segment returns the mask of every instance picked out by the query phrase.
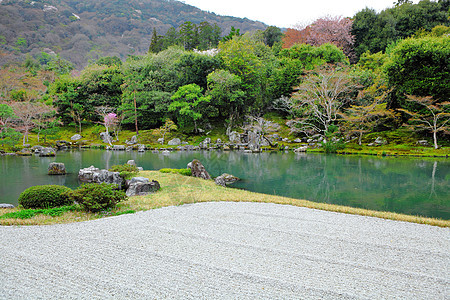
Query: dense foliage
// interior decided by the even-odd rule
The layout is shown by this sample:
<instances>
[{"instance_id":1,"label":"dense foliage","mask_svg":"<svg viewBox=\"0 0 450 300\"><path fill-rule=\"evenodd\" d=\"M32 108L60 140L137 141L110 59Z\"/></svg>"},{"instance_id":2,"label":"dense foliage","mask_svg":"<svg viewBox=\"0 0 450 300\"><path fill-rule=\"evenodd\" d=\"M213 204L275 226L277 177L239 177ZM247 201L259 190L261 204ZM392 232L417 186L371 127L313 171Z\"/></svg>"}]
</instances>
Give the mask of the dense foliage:
<instances>
[{"instance_id":1,"label":"dense foliage","mask_svg":"<svg viewBox=\"0 0 450 300\"><path fill-rule=\"evenodd\" d=\"M407 2L385 10L379 13L372 9L366 8L356 14L354 20L351 31L355 38L354 48L357 58L367 51L374 53L385 50L390 44L405 38L410 37L420 30L431 31L435 26L442 25L450 26L449 14L450 2L446 0L433 1L427 0L421 0L418 4L414 4Z\"/></svg>"},{"instance_id":2,"label":"dense foliage","mask_svg":"<svg viewBox=\"0 0 450 300\"><path fill-rule=\"evenodd\" d=\"M42 185L38 186L33 186L27 189L19 195L18 203L24 208L51 208L68 205L72 204L73 202L66 194L72 190L68 187L56 185Z\"/></svg>"},{"instance_id":3,"label":"dense foliage","mask_svg":"<svg viewBox=\"0 0 450 300\"><path fill-rule=\"evenodd\" d=\"M118 190L116 185L112 185L104 183L98 184L94 183L82 184L79 188L78 188L66 194L73 201L77 202L85 211L92 212L97 212L114 208L118 203L127 199L127 197L124 191Z\"/></svg>"},{"instance_id":4,"label":"dense foliage","mask_svg":"<svg viewBox=\"0 0 450 300\"><path fill-rule=\"evenodd\" d=\"M85 125L100 124L93 132L97 137L103 129L114 135L109 144L119 140L119 133L122 128L136 131L152 129L152 136L165 137L170 130L179 130L182 134L195 135L225 125L227 134L240 128L248 128L248 120L261 120L265 114L274 112L283 118L295 138L320 134L325 137L331 128L337 127L333 138L357 139L360 146L363 135L373 132L397 129L404 124L411 125L411 120L427 116L429 109L418 102L408 100L412 96L434 99L432 105L439 108L444 124L447 119L450 81L448 1L432 1L424 0L414 5L405 0L378 14L368 9L358 12L354 19L329 17L320 19L307 26L286 31L284 35L275 27L241 33L239 28L232 27L228 35L219 38L218 27L207 22L197 23L185 20L172 27L162 36L155 28L152 32L150 51L143 55L131 55L123 62L118 56L102 57L79 72L61 75L71 69L62 61L42 52L37 56L30 56L19 66L11 65L0 70L0 138L2 145L14 146L21 136L23 146L28 142L28 132L35 132L44 138L57 136L58 123L76 127L82 136ZM420 131L422 135L435 134L434 140L445 137L449 132L444 128ZM265 133L264 121L255 130ZM20 38L18 45L25 48L26 41ZM127 13L120 7L120 14Z\"/></svg>"}]
</instances>

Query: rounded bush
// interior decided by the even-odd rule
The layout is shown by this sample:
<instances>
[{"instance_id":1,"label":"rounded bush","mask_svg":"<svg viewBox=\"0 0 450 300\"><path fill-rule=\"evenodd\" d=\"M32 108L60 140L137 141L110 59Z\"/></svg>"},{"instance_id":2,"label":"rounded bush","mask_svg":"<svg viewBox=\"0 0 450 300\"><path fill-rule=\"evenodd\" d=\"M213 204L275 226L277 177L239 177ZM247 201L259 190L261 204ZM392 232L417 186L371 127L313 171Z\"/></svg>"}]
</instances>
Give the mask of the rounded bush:
<instances>
[{"instance_id":1,"label":"rounded bush","mask_svg":"<svg viewBox=\"0 0 450 300\"><path fill-rule=\"evenodd\" d=\"M18 202L21 206L27 209L29 208L33 209L38 208L51 208L68 205L73 203L67 195L67 192L73 191L69 188L64 186L56 185L40 185L38 186L33 186L23 191L19 197Z\"/></svg>"},{"instance_id":2,"label":"rounded bush","mask_svg":"<svg viewBox=\"0 0 450 300\"><path fill-rule=\"evenodd\" d=\"M72 201L75 201L83 207L85 211L93 212L97 212L113 208L117 205L116 204L127 199L127 197L124 191L117 190L117 185L103 183L99 184L95 183L88 183L82 185L77 189L72 191L68 194Z\"/></svg>"}]
</instances>

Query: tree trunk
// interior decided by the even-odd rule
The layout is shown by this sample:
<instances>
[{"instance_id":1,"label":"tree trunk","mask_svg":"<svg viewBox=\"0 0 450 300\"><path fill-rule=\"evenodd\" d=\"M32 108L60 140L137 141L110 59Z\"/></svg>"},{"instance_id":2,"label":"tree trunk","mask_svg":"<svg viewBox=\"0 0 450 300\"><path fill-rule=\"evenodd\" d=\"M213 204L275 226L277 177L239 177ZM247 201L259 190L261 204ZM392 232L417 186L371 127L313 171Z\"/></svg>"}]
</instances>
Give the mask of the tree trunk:
<instances>
[{"instance_id":1,"label":"tree trunk","mask_svg":"<svg viewBox=\"0 0 450 300\"><path fill-rule=\"evenodd\" d=\"M138 129L137 114L137 107L136 102L135 91L134 93L134 108L135 112L134 110L135 114L135 127L136 135L138 135L139 134Z\"/></svg>"},{"instance_id":2,"label":"tree trunk","mask_svg":"<svg viewBox=\"0 0 450 300\"><path fill-rule=\"evenodd\" d=\"M435 129L433 132L434 148L437 149L438 149L437 138L437 132Z\"/></svg>"},{"instance_id":3,"label":"tree trunk","mask_svg":"<svg viewBox=\"0 0 450 300\"><path fill-rule=\"evenodd\" d=\"M358 145L361 146L361 145L362 141L361 143L362 137L362 132L360 132L358 140Z\"/></svg>"}]
</instances>

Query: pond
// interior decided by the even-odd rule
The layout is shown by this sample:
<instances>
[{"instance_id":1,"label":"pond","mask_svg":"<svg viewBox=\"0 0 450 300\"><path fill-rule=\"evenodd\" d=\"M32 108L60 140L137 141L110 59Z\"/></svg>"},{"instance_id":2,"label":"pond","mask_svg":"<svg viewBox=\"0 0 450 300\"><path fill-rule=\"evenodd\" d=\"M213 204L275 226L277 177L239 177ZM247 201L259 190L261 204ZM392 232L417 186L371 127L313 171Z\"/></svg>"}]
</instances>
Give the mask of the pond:
<instances>
[{"instance_id":1,"label":"pond","mask_svg":"<svg viewBox=\"0 0 450 300\"><path fill-rule=\"evenodd\" d=\"M128 159L133 159L146 170L157 170L163 168L185 168L187 163L196 157L203 163L210 174L214 177L226 172L242 178L233 187L269 194L274 194L319 202L336 204L382 211L388 211L446 219L450 219L450 160L443 158L431 158L427 159L359 156L347 156L315 154L275 153L249 154L237 151L233 152L212 151L194 152L173 152L168 155L148 152L144 153L94 150L68 151L57 152L57 157L23 157L7 156L1 157L0 182L0 203L10 203L17 205L17 198L23 190L33 185L54 184L65 185L75 189L79 184L77 177L78 170L93 165L100 168L108 168L113 165L126 163ZM68 174L64 176L47 176L47 168L50 162L61 162L65 163Z\"/></svg>"}]
</instances>

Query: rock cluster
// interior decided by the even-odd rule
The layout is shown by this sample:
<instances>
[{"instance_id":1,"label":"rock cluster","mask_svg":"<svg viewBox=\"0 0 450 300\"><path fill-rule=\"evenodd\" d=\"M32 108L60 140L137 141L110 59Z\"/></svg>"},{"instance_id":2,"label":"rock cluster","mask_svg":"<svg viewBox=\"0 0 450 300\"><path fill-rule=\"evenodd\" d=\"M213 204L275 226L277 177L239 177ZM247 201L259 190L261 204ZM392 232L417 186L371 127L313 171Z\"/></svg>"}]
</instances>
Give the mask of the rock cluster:
<instances>
[{"instance_id":1,"label":"rock cluster","mask_svg":"<svg viewBox=\"0 0 450 300\"><path fill-rule=\"evenodd\" d=\"M123 180L121 176L120 178L119 172L112 172L104 169L102 170L93 166L82 169L78 172L78 177L81 182L92 183L100 183L117 184L120 190L122 188Z\"/></svg>"}]
</instances>

